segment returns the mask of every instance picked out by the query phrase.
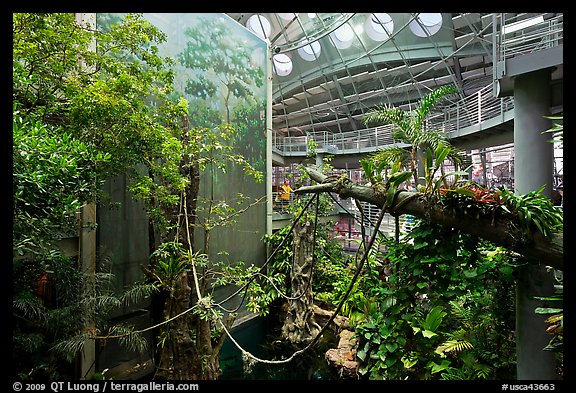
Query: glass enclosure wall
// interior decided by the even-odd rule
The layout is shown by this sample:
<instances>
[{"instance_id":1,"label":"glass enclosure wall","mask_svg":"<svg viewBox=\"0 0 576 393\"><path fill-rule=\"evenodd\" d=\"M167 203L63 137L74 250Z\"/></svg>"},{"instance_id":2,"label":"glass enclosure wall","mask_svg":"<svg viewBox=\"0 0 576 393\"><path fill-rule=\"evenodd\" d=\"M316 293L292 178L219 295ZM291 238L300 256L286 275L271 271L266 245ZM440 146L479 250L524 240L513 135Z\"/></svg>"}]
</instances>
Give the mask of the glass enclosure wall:
<instances>
[{"instance_id":1,"label":"glass enclosure wall","mask_svg":"<svg viewBox=\"0 0 576 393\"><path fill-rule=\"evenodd\" d=\"M233 264L239 261L260 266L266 261L266 248L262 238L267 232L266 207L266 119L267 43L225 14L215 13L145 13L143 17L166 34L166 40L158 46L159 56L174 58L175 99L183 96L189 103L188 128L193 129L214 130L229 124L236 131L228 144L234 147L230 154L243 156L256 169L262 172L262 182L258 182L244 172L241 166L227 162L223 167L208 165L202 170L197 210L197 224L223 218L211 215L211 206L227 203L245 212L235 217L232 225L220 226L213 229L210 239L210 262L223 262ZM148 221L142 208L130 202L123 179L114 179L109 185L116 199L125 205L119 212L100 211L100 249L114 272L118 274L120 286L127 286L141 278L142 266L146 266L151 248L148 233ZM120 21L125 14L115 13L99 13L96 18L99 28L107 28ZM129 359L119 359L120 352L102 351L99 361L112 366ZM226 299L236 288L217 287L214 293L216 300ZM195 240L198 249L204 247L204 237L201 229L196 229ZM242 306L238 311L237 322L250 317L250 313ZM223 305L229 309L234 309L239 301L237 296ZM205 156L215 159L217 152L207 151L212 147L206 142Z\"/></svg>"}]
</instances>

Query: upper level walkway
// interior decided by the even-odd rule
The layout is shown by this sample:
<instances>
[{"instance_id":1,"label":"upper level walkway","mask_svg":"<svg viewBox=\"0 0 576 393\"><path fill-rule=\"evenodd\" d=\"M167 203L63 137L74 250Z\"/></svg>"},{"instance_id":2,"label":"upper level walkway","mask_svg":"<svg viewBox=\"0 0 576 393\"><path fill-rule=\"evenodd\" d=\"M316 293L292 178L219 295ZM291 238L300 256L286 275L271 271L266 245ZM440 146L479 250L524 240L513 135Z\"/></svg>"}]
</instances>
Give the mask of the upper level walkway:
<instances>
[{"instance_id":1,"label":"upper level walkway","mask_svg":"<svg viewBox=\"0 0 576 393\"><path fill-rule=\"evenodd\" d=\"M514 118L514 102L513 97L494 98L491 84L481 89L473 95L465 98L446 110L442 114L428 119L425 125L426 129L446 132L447 139L454 139L489 129L510 121ZM336 134L325 132L319 132L309 133L305 136L293 137L285 137L277 132L273 132L273 152L282 157L305 157L309 152L308 147L309 141L313 140L317 146L315 152L337 155L342 154L360 154L372 152L386 146L407 146L401 142L396 140L392 136L393 125L387 125Z\"/></svg>"},{"instance_id":2,"label":"upper level walkway","mask_svg":"<svg viewBox=\"0 0 576 393\"><path fill-rule=\"evenodd\" d=\"M444 132L447 138L457 147L471 150L513 143L514 97L510 89L511 77L541 69L557 69L551 80L553 91L551 114L563 112L562 84L563 76L563 15L546 20L535 18L528 20L532 23L528 28L526 22L512 22L504 20L506 14L499 14L493 26L505 26L499 31L493 30L493 83L487 85L465 98L444 109L442 113L429 117L425 124L425 129ZM350 156L356 156L374 152L389 146L407 147L408 145L394 139L392 135L393 125L387 125L336 134L326 132L311 132L304 136L286 137L274 130L272 139L273 161L280 166L293 162L298 162L309 155L309 141L314 141L316 153L334 155L333 165L339 158L346 163L339 168L356 169L349 161ZM336 220L341 213L348 213L358 217L356 206L349 200L339 200L340 209L336 207L331 217ZM274 211L275 230L289 223L289 215ZM383 226L388 234L394 231L394 221L388 216ZM352 233L352 229L346 238L353 239ZM562 172L562 167L554 171ZM509 90L503 93L502 88Z\"/></svg>"},{"instance_id":3,"label":"upper level walkway","mask_svg":"<svg viewBox=\"0 0 576 393\"><path fill-rule=\"evenodd\" d=\"M440 114L429 118L425 125L426 129L444 131L448 139L456 145L472 140L477 144L480 138L486 138L495 133L504 133L511 134L511 124L514 118L514 99L510 92L511 78L518 75L540 69L558 68L560 83L563 77L563 13L551 18L540 16L518 21L502 13L493 15L492 32L486 38L492 40L492 64L486 66L492 69L493 81L473 94L457 102ZM382 126L335 134L327 132L309 132L305 136L287 137L273 130L273 160L278 163L282 163L291 157L297 160L307 156L309 143L312 139L316 145L315 152L331 154L336 157L340 155L355 155L369 153L387 146L404 146L400 141L396 141L392 136L393 125ZM512 142L513 135L506 135L507 140L499 140L500 144ZM471 146L469 142L467 148L486 147L484 146ZM506 90L509 96L502 96L502 90ZM561 98L563 90L560 85L559 94ZM559 98L561 105L563 111L563 99Z\"/></svg>"}]
</instances>

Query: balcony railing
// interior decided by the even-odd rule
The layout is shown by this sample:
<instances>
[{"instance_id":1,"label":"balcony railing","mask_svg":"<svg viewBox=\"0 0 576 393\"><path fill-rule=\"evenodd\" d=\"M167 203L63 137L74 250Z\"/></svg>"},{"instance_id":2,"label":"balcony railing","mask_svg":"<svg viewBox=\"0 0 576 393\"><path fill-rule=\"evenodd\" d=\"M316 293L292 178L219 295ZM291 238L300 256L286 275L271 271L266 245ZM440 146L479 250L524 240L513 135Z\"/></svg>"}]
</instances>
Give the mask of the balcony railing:
<instances>
[{"instance_id":1,"label":"balcony railing","mask_svg":"<svg viewBox=\"0 0 576 393\"><path fill-rule=\"evenodd\" d=\"M495 14L496 22L493 26L504 26L494 36L493 44L495 49L494 52L495 57L494 64L502 64L502 67L494 67L494 72L500 72L500 75L495 75L495 78L505 75L505 60L522 55L528 54L547 49L563 44L563 14L559 15L547 20L540 17L536 17L522 21L516 21L510 18L506 20L505 14ZM522 23L525 27L518 29L514 29L515 26L521 26Z\"/></svg>"},{"instance_id":2,"label":"balcony railing","mask_svg":"<svg viewBox=\"0 0 576 393\"><path fill-rule=\"evenodd\" d=\"M494 80L500 77L499 73L505 73L505 59L554 47L563 44L563 14L547 19L536 17L530 20L536 23L530 24L512 19L505 20L505 14L495 14L493 41L493 64L503 64L494 68ZM309 142L314 141L317 146L315 151L333 154L345 154L370 152L382 147L401 143L392 137L392 125L382 126L335 134L328 132L313 132L297 137L286 137L276 131L273 132L273 150L283 156L305 156L308 152ZM482 129L481 124L492 119L491 125L498 125L498 118L502 122L506 121L506 114L514 109L513 97L493 98L493 88L490 84L446 109L443 113L431 116L426 123L427 129L444 131L450 137L452 133L464 130L468 127L474 127L476 131Z\"/></svg>"},{"instance_id":3,"label":"balcony railing","mask_svg":"<svg viewBox=\"0 0 576 393\"><path fill-rule=\"evenodd\" d=\"M393 124L334 134L327 132L311 132L304 136L286 137L276 131L273 132L273 149L282 156L304 156L308 153L310 140L316 144L316 151L320 153L339 154L364 153L374 151L382 147L393 145L406 146L392 137ZM448 134L472 126L479 125L487 120L500 119L504 122L506 113L514 109L513 97L494 98L492 92L492 84L482 88L476 93L461 100L451 107L447 108L444 112L430 117L426 123L426 129L443 131Z\"/></svg>"}]
</instances>

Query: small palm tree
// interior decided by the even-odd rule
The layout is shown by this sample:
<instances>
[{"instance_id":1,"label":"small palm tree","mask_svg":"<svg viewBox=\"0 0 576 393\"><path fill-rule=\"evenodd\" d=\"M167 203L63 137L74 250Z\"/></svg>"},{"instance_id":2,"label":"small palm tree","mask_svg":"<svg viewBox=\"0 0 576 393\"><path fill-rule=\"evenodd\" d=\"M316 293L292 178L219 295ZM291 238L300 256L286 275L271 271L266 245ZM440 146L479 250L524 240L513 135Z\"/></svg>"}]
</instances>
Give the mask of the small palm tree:
<instances>
[{"instance_id":1,"label":"small palm tree","mask_svg":"<svg viewBox=\"0 0 576 393\"><path fill-rule=\"evenodd\" d=\"M385 106L376 107L367 112L362 121L365 126L393 124L397 127L393 131L394 138L412 146L410 151L393 147L387 147L373 154L372 159L378 162L409 162L410 168L413 173L414 184L418 184L418 173L417 169L418 155L418 149L424 149L428 147L435 149L441 141L448 145L443 131L426 130L424 123L431 110L438 102L442 98L450 94L457 93L456 85L444 85L430 92L420 100L416 109L406 112L397 107ZM457 162L460 158L457 149L453 149L449 157Z\"/></svg>"}]
</instances>

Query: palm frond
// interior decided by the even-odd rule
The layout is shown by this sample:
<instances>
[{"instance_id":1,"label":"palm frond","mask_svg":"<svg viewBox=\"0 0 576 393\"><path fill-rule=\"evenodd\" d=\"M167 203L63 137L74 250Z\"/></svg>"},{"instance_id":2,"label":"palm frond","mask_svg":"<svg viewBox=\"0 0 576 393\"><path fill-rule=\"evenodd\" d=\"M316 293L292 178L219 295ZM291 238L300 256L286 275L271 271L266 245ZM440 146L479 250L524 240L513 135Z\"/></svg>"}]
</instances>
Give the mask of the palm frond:
<instances>
[{"instance_id":1,"label":"palm frond","mask_svg":"<svg viewBox=\"0 0 576 393\"><path fill-rule=\"evenodd\" d=\"M114 274L107 272L96 272L95 274L91 274L86 278L90 279L94 279L97 285L98 286L102 286L108 284L109 284L113 281L115 277Z\"/></svg>"},{"instance_id":2,"label":"palm frond","mask_svg":"<svg viewBox=\"0 0 576 393\"><path fill-rule=\"evenodd\" d=\"M76 356L81 353L86 343L89 338L87 333L82 333L63 340L57 342L51 349L58 357L63 358L70 362L74 360Z\"/></svg>"},{"instance_id":3,"label":"palm frond","mask_svg":"<svg viewBox=\"0 0 576 393\"><path fill-rule=\"evenodd\" d=\"M148 298L154 293L159 291L158 287L153 283L138 283L122 293L119 299L121 303L128 305L132 305L138 303L140 300Z\"/></svg>"},{"instance_id":4,"label":"palm frond","mask_svg":"<svg viewBox=\"0 0 576 393\"><path fill-rule=\"evenodd\" d=\"M405 149L400 147L394 146L389 146L375 152L370 155L370 157L374 162L381 163L385 162L392 166L395 162L407 163L410 158L410 153Z\"/></svg>"},{"instance_id":5,"label":"palm frond","mask_svg":"<svg viewBox=\"0 0 576 393\"><path fill-rule=\"evenodd\" d=\"M467 374L466 374L464 370L452 367L450 367L443 371L441 375L443 380L468 380L469 378Z\"/></svg>"},{"instance_id":6,"label":"palm frond","mask_svg":"<svg viewBox=\"0 0 576 393\"><path fill-rule=\"evenodd\" d=\"M445 133L438 131L425 131L414 134L413 141L412 139L413 144L420 146L429 146L434 149L441 143L447 144L447 139Z\"/></svg>"},{"instance_id":7,"label":"palm frond","mask_svg":"<svg viewBox=\"0 0 576 393\"><path fill-rule=\"evenodd\" d=\"M38 333L22 333L18 334L13 334L13 345L16 347L22 348L23 351L30 353L32 353L39 350L45 343L43 334Z\"/></svg>"},{"instance_id":8,"label":"palm frond","mask_svg":"<svg viewBox=\"0 0 576 393\"><path fill-rule=\"evenodd\" d=\"M393 124L404 131L410 127L410 123L409 118L403 110L397 107L383 106L379 106L374 108L373 108L366 113L362 120L363 124L367 126L375 126Z\"/></svg>"},{"instance_id":9,"label":"palm frond","mask_svg":"<svg viewBox=\"0 0 576 393\"><path fill-rule=\"evenodd\" d=\"M445 85L440 87L433 90L425 96L419 101L419 105L416 111L417 115L415 123L421 125L430 112L430 111L438 102L442 98L450 94L454 94L458 91L456 85Z\"/></svg>"},{"instance_id":10,"label":"palm frond","mask_svg":"<svg viewBox=\"0 0 576 393\"><path fill-rule=\"evenodd\" d=\"M102 310L111 310L120 307L121 303L119 299L115 296L103 295L98 295L100 296L85 297L81 299L79 303L83 305L86 309L91 311Z\"/></svg>"},{"instance_id":11,"label":"palm frond","mask_svg":"<svg viewBox=\"0 0 576 393\"><path fill-rule=\"evenodd\" d=\"M480 363L475 363L473 367L476 372L476 375L478 379L488 379L490 376L492 372L493 367L490 366L486 364Z\"/></svg>"},{"instance_id":12,"label":"palm frond","mask_svg":"<svg viewBox=\"0 0 576 393\"><path fill-rule=\"evenodd\" d=\"M23 317L32 320L37 321L42 320L46 320L46 316L47 310L37 297L35 297L29 293L25 295L19 294L21 296L15 296L13 299L13 308L21 313Z\"/></svg>"},{"instance_id":13,"label":"palm frond","mask_svg":"<svg viewBox=\"0 0 576 393\"><path fill-rule=\"evenodd\" d=\"M450 300L449 303L451 307L451 314L455 317L461 321L465 323L465 325L470 326L471 319L473 318L473 313L470 309L466 308L457 300Z\"/></svg>"},{"instance_id":14,"label":"palm frond","mask_svg":"<svg viewBox=\"0 0 576 393\"><path fill-rule=\"evenodd\" d=\"M148 349L148 341L142 333L135 331L133 327L126 325L119 324L113 326L109 332L110 336L118 336L119 343L124 347L131 351L142 353Z\"/></svg>"}]
</instances>

